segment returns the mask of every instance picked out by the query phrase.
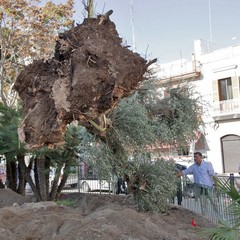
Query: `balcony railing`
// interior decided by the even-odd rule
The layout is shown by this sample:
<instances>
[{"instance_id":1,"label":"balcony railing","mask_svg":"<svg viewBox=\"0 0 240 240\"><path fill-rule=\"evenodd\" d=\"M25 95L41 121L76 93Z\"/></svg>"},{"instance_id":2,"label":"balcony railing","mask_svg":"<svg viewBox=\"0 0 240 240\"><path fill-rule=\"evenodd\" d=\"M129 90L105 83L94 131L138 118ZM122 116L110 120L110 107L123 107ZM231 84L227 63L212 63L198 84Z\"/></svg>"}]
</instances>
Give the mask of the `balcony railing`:
<instances>
[{"instance_id":1,"label":"balcony railing","mask_svg":"<svg viewBox=\"0 0 240 240\"><path fill-rule=\"evenodd\" d=\"M237 98L233 99L227 100L216 102L214 103L213 110L214 110L213 113L214 116L218 116L232 114L240 114L240 98Z\"/></svg>"},{"instance_id":2,"label":"balcony railing","mask_svg":"<svg viewBox=\"0 0 240 240\"><path fill-rule=\"evenodd\" d=\"M193 61L177 61L170 64L167 64L163 65L157 69L157 76L159 80L158 80L156 84L159 85L165 84L165 83L170 81L171 83L178 82L184 80L186 80L199 79L201 72L200 62L195 60L191 60Z\"/></svg>"}]
</instances>

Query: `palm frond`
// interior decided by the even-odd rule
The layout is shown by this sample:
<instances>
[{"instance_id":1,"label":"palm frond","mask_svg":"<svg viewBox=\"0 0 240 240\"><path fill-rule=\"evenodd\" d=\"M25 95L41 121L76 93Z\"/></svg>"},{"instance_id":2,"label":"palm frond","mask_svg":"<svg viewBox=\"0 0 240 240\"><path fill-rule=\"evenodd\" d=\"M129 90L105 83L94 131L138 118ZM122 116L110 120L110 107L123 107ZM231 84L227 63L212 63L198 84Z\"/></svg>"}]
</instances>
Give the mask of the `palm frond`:
<instances>
[{"instance_id":1,"label":"palm frond","mask_svg":"<svg viewBox=\"0 0 240 240\"><path fill-rule=\"evenodd\" d=\"M224 179L216 177L214 177L215 183L218 189L223 196L227 196L226 195L230 197L232 201L232 203L228 206L227 211L228 216L231 216L231 223L228 221L224 220L220 220L217 227L209 228L200 231L200 235L205 236L210 236L212 240L235 240L239 238L240 218L240 196L234 185Z\"/></svg>"},{"instance_id":2,"label":"palm frond","mask_svg":"<svg viewBox=\"0 0 240 240\"><path fill-rule=\"evenodd\" d=\"M238 231L239 231L237 227L235 226L231 226L227 221L221 220L220 219L218 227L208 228L204 229L199 232L199 235L204 237L208 237L212 240L234 240L238 239L239 236Z\"/></svg>"},{"instance_id":3,"label":"palm frond","mask_svg":"<svg viewBox=\"0 0 240 240\"><path fill-rule=\"evenodd\" d=\"M235 201L238 201L236 202L240 203L240 195L233 184L232 184L228 181L226 181L223 179L216 177L215 178L215 182L218 188L220 188L221 192L225 193Z\"/></svg>"}]
</instances>

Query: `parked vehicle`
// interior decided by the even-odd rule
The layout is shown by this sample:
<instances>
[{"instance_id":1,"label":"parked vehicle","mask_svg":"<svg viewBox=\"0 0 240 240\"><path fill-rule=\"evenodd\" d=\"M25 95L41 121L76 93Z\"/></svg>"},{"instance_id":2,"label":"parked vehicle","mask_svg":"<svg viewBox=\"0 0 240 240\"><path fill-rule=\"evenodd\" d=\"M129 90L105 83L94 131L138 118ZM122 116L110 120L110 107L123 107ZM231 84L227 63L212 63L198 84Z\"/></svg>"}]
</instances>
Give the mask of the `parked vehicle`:
<instances>
[{"instance_id":1,"label":"parked vehicle","mask_svg":"<svg viewBox=\"0 0 240 240\"><path fill-rule=\"evenodd\" d=\"M77 187L78 181L79 180L78 173L78 168L77 166L74 166L70 167L70 172L68 176L67 180L65 184L65 188L69 188L69 187L73 188ZM49 180L51 186L54 179L56 169L55 168L51 168L51 170L49 174ZM63 169L62 167L61 174L59 179L59 183L58 183L59 185L62 178L63 173Z\"/></svg>"},{"instance_id":2,"label":"parked vehicle","mask_svg":"<svg viewBox=\"0 0 240 240\"><path fill-rule=\"evenodd\" d=\"M83 179L79 181L80 189L81 190L84 192L102 191L110 191L115 193L116 191L115 182L109 182L105 180L95 179Z\"/></svg>"},{"instance_id":3,"label":"parked vehicle","mask_svg":"<svg viewBox=\"0 0 240 240\"><path fill-rule=\"evenodd\" d=\"M79 182L80 190L84 192L92 192L97 191L102 192L100 191L107 192L111 192L115 194L127 194L127 183L121 178L114 177L111 181L96 179L81 179Z\"/></svg>"},{"instance_id":4,"label":"parked vehicle","mask_svg":"<svg viewBox=\"0 0 240 240\"><path fill-rule=\"evenodd\" d=\"M120 177L115 176L117 175L110 174L111 178L110 180L100 178L97 172L89 163L85 162L81 162L78 166L72 166L70 169L70 174L69 174L66 182L64 187L65 189L72 188L77 188L82 192L92 192L96 191L101 192L111 192L115 194L127 194L127 183ZM52 169L51 173L51 177L53 181L54 173L55 175L54 169Z\"/></svg>"},{"instance_id":5,"label":"parked vehicle","mask_svg":"<svg viewBox=\"0 0 240 240\"><path fill-rule=\"evenodd\" d=\"M70 173L68 176L67 180L65 184L65 188L67 187L76 188L78 185L79 180L78 173Z\"/></svg>"}]
</instances>

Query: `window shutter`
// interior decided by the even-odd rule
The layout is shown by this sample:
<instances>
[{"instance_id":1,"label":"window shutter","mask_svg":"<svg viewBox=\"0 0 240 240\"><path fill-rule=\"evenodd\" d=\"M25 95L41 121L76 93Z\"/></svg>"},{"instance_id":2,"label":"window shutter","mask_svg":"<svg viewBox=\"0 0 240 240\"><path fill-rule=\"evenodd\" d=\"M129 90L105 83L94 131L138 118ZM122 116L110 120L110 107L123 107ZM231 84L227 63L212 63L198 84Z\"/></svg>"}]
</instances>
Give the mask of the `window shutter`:
<instances>
[{"instance_id":1,"label":"window shutter","mask_svg":"<svg viewBox=\"0 0 240 240\"><path fill-rule=\"evenodd\" d=\"M238 76L235 76L231 77L232 81L232 85L233 99L236 98L240 97L239 96L239 83Z\"/></svg>"},{"instance_id":2,"label":"window shutter","mask_svg":"<svg viewBox=\"0 0 240 240\"><path fill-rule=\"evenodd\" d=\"M218 102L219 100L218 85L218 80L213 80L212 83L212 90L213 102Z\"/></svg>"}]
</instances>

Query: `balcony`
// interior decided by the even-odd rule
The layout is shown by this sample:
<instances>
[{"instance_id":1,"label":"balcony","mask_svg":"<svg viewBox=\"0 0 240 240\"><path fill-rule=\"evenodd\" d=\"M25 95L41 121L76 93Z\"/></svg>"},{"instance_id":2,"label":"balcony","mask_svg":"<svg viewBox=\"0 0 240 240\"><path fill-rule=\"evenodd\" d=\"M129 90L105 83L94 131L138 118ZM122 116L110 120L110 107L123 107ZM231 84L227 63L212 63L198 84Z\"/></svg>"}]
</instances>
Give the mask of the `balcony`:
<instances>
[{"instance_id":1,"label":"balcony","mask_svg":"<svg viewBox=\"0 0 240 240\"><path fill-rule=\"evenodd\" d=\"M234 99L227 100L216 102L214 103L213 108L213 117L216 121L219 120L223 120L240 118L240 98L236 98Z\"/></svg>"},{"instance_id":2,"label":"balcony","mask_svg":"<svg viewBox=\"0 0 240 240\"><path fill-rule=\"evenodd\" d=\"M183 81L188 81L197 80L199 79L201 75L201 71L200 62L195 60L189 61L178 61L163 65L157 69L157 75L158 79L156 83L157 87L163 85L167 83L177 84Z\"/></svg>"}]
</instances>

